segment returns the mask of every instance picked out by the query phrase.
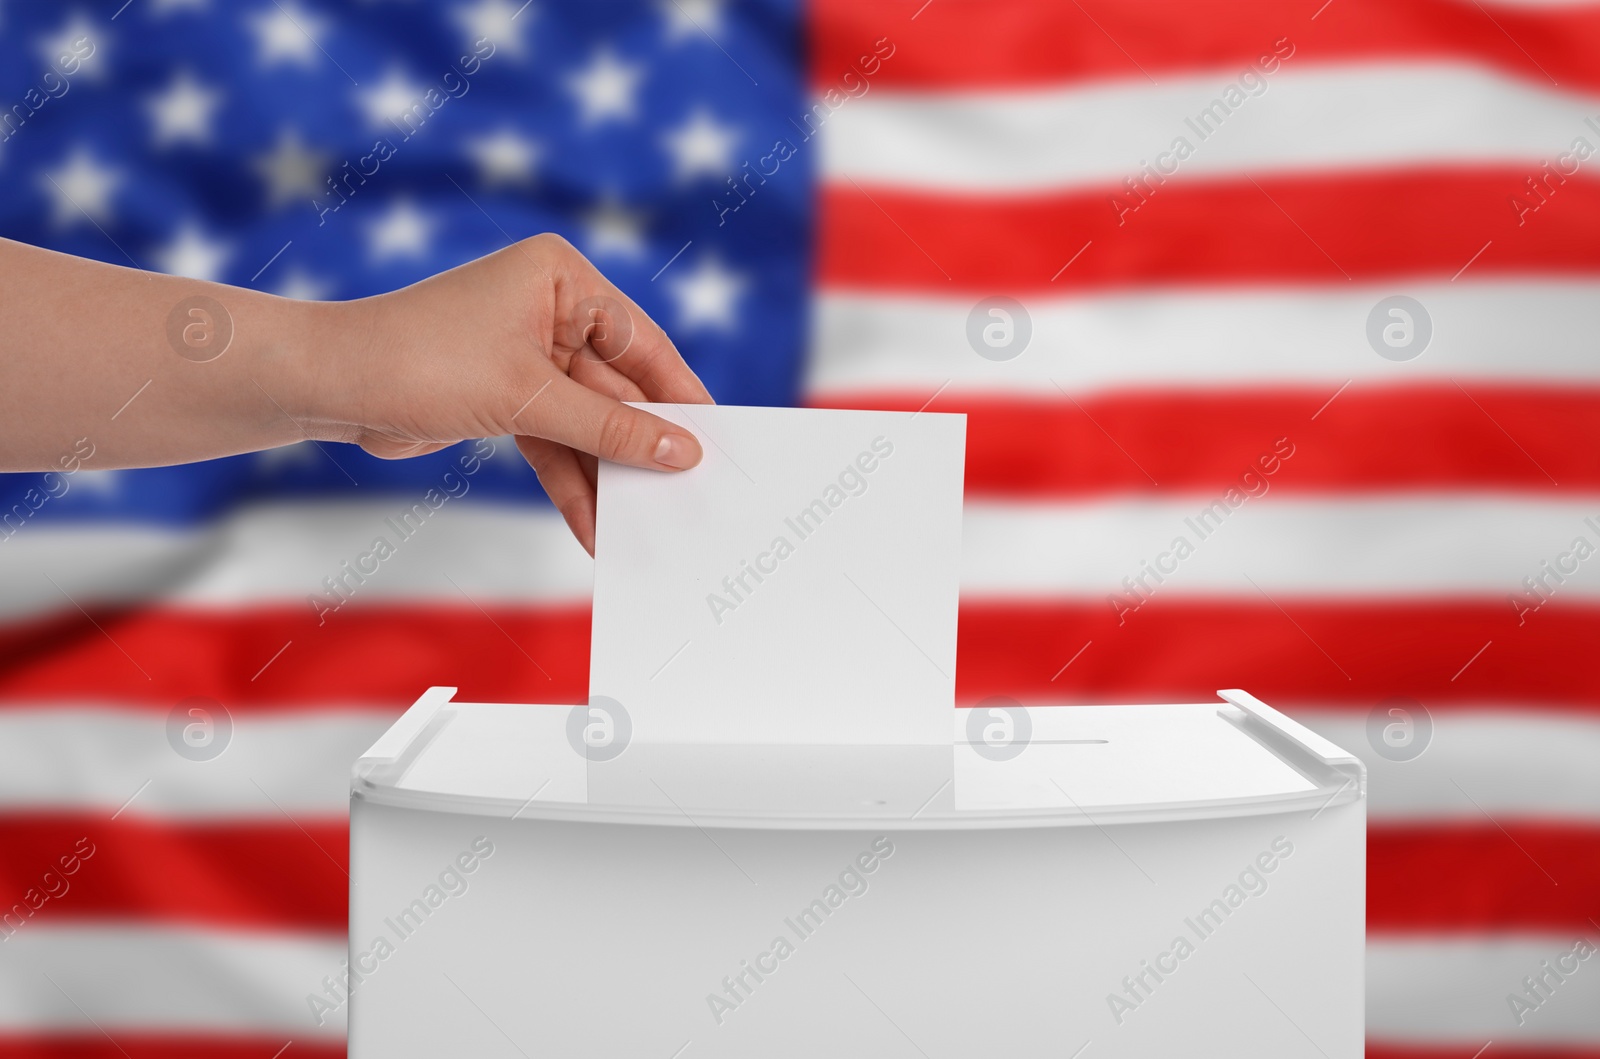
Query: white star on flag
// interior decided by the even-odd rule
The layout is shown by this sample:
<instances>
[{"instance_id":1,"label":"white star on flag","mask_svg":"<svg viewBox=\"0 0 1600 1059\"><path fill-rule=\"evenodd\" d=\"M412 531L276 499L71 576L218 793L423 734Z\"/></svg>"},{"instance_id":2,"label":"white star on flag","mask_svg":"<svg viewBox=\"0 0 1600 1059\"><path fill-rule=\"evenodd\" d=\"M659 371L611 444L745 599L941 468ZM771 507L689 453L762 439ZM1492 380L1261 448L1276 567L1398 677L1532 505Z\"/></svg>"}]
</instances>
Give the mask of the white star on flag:
<instances>
[{"instance_id":1,"label":"white star on flag","mask_svg":"<svg viewBox=\"0 0 1600 1059\"><path fill-rule=\"evenodd\" d=\"M474 45L479 39L485 39L494 44L497 56L503 52L519 60L528 53L528 45L523 36L523 31L535 21L537 11L530 4L519 0L479 0L474 5L457 7L452 13L454 21L465 30L468 46Z\"/></svg>"},{"instance_id":2,"label":"white star on flag","mask_svg":"<svg viewBox=\"0 0 1600 1059\"><path fill-rule=\"evenodd\" d=\"M115 469L95 469L83 468L74 473L70 479L73 484L104 498L115 499L120 492L121 477L122 471Z\"/></svg>"},{"instance_id":3,"label":"white star on flag","mask_svg":"<svg viewBox=\"0 0 1600 1059\"><path fill-rule=\"evenodd\" d=\"M487 136L471 139L465 142L465 151L478 167L480 182L487 188L531 185L542 153L537 144L519 134L515 129L507 127Z\"/></svg>"},{"instance_id":4,"label":"white star on flag","mask_svg":"<svg viewBox=\"0 0 1600 1059\"><path fill-rule=\"evenodd\" d=\"M668 43L677 43L684 39L709 35L713 37L722 31L722 16L723 6L721 0L659 0L658 7L666 21Z\"/></svg>"},{"instance_id":5,"label":"white star on flag","mask_svg":"<svg viewBox=\"0 0 1600 1059\"><path fill-rule=\"evenodd\" d=\"M166 147L184 141L205 145L211 142L213 117L223 98L222 93L208 88L196 80L188 70L176 73L169 86L161 92L147 97L145 107L154 124L152 139L154 147Z\"/></svg>"},{"instance_id":6,"label":"white star on flag","mask_svg":"<svg viewBox=\"0 0 1600 1059\"><path fill-rule=\"evenodd\" d=\"M736 330L735 302L749 283L744 277L727 269L714 257L706 257L699 262L693 271L670 280L668 284L669 291L677 301L678 325L685 330L704 328L725 331Z\"/></svg>"},{"instance_id":7,"label":"white star on flag","mask_svg":"<svg viewBox=\"0 0 1600 1059\"><path fill-rule=\"evenodd\" d=\"M317 40L328 28L327 21L304 9L293 0L273 0L270 7L263 8L249 17L247 23L257 39L257 60L261 65L269 67L285 62L310 67L317 62L321 50Z\"/></svg>"},{"instance_id":8,"label":"white star on flag","mask_svg":"<svg viewBox=\"0 0 1600 1059\"><path fill-rule=\"evenodd\" d=\"M394 258L422 258L427 255L429 242L437 223L434 219L420 211L409 199L401 198L393 202L383 215L367 226L368 248L370 258L375 262L381 262Z\"/></svg>"},{"instance_id":9,"label":"white star on flag","mask_svg":"<svg viewBox=\"0 0 1600 1059\"><path fill-rule=\"evenodd\" d=\"M429 116L430 111L423 99L427 87L412 80L398 66L390 66L382 80L373 86L356 90L357 100L370 126L399 133L402 137L415 130L418 115L413 109L420 107L423 121Z\"/></svg>"},{"instance_id":10,"label":"white star on flag","mask_svg":"<svg viewBox=\"0 0 1600 1059\"><path fill-rule=\"evenodd\" d=\"M323 301L333 292L333 284L319 279L298 267L293 267L287 270L283 279L273 292L281 297L304 301Z\"/></svg>"},{"instance_id":11,"label":"white star on flag","mask_svg":"<svg viewBox=\"0 0 1600 1059\"><path fill-rule=\"evenodd\" d=\"M91 81L103 81L108 71L107 52L110 34L102 24L90 21L82 12L76 12L59 31L40 39L38 50L45 66L60 70L62 58L79 61L77 71L69 77L84 77Z\"/></svg>"},{"instance_id":12,"label":"white star on flag","mask_svg":"<svg viewBox=\"0 0 1600 1059\"><path fill-rule=\"evenodd\" d=\"M152 253L152 261L159 270L168 274L210 281L220 281L227 261L233 256L232 251L226 244L208 239L194 221L185 221L179 228L172 241Z\"/></svg>"},{"instance_id":13,"label":"white star on flag","mask_svg":"<svg viewBox=\"0 0 1600 1059\"><path fill-rule=\"evenodd\" d=\"M149 14L156 17L163 17L175 11L189 9L187 10L206 11L209 7L209 0L151 0Z\"/></svg>"},{"instance_id":14,"label":"white star on flag","mask_svg":"<svg viewBox=\"0 0 1600 1059\"><path fill-rule=\"evenodd\" d=\"M257 469L267 473L278 471L285 467L308 465L315 467L319 461L319 454L313 442L306 440L259 451L254 455Z\"/></svg>"},{"instance_id":15,"label":"white star on flag","mask_svg":"<svg viewBox=\"0 0 1600 1059\"><path fill-rule=\"evenodd\" d=\"M700 107L678 128L664 133L661 138L664 146L673 159L675 178L681 182L690 180L698 175L709 175L715 178L728 177L734 168L733 153L739 141L738 129L719 123L706 108Z\"/></svg>"},{"instance_id":16,"label":"white star on flag","mask_svg":"<svg viewBox=\"0 0 1600 1059\"><path fill-rule=\"evenodd\" d=\"M251 159L251 168L266 182L269 206L276 207L298 200L310 200L327 192L329 156L311 150L304 142L296 128L281 129L276 142L270 150Z\"/></svg>"},{"instance_id":17,"label":"white star on flag","mask_svg":"<svg viewBox=\"0 0 1600 1059\"><path fill-rule=\"evenodd\" d=\"M626 208L614 195L608 194L580 218L586 232L585 251L593 257L612 255L634 258L642 256L645 248L644 232L646 219L643 213Z\"/></svg>"},{"instance_id":18,"label":"white star on flag","mask_svg":"<svg viewBox=\"0 0 1600 1059\"><path fill-rule=\"evenodd\" d=\"M595 125L607 119L629 120L635 116L635 96L645 73L642 66L625 62L607 47L599 48L586 68L566 78L566 87L577 97L580 113L580 122L585 125Z\"/></svg>"},{"instance_id":19,"label":"white star on flag","mask_svg":"<svg viewBox=\"0 0 1600 1059\"><path fill-rule=\"evenodd\" d=\"M51 223L57 227L70 227L88 218L98 225L111 222L111 200L124 178L120 169L100 165L85 147L77 146L62 166L45 172L39 183L51 201Z\"/></svg>"},{"instance_id":20,"label":"white star on flag","mask_svg":"<svg viewBox=\"0 0 1600 1059\"><path fill-rule=\"evenodd\" d=\"M495 447L494 452L490 459L497 465L505 465L511 472L528 473L531 468L516 446L515 435L501 435L491 439Z\"/></svg>"}]
</instances>

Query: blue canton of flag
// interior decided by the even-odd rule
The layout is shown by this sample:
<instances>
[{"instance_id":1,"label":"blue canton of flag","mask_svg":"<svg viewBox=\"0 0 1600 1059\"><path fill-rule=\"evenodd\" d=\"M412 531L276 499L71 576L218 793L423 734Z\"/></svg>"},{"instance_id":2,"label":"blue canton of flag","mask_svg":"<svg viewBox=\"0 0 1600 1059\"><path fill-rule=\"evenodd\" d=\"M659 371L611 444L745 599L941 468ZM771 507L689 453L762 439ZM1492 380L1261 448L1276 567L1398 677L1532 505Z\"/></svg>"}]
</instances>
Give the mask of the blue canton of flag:
<instances>
[{"instance_id":1,"label":"blue canton of flag","mask_svg":"<svg viewBox=\"0 0 1600 1059\"><path fill-rule=\"evenodd\" d=\"M800 375L812 208L810 157L794 158L726 225L716 199L805 112L798 8L785 0L732 6L711 0L557 5L537 0L464 0L455 3L172 0L119 0L77 5L0 1L0 181L0 235L76 255L311 299L351 299L392 290L543 231L566 236L666 328L720 402L794 404ZM80 472L71 495L38 510L37 521L115 518L190 524L250 499L356 491L410 490L437 477L455 457L450 452L390 464L347 446L301 446L181 468ZM544 500L507 444L479 485L486 495ZM38 483L38 475L7 475L0 494L8 503Z\"/></svg>"}]
</instances>

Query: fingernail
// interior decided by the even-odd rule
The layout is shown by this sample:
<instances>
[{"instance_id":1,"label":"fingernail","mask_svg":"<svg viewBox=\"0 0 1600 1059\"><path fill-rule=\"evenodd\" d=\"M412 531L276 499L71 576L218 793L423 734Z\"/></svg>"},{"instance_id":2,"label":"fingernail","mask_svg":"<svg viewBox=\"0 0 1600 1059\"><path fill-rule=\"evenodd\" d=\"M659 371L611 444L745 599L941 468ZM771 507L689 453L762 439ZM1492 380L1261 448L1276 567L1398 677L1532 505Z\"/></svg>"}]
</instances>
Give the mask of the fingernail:
<instances>
[{"instance_id":1,"label":"fingernail","mask_svg":"<svg viewBox=\"0 0 1600 1059\"><path fill-rule=\"evenodd\" d=\"M691 438L681 435L666 434L662 437L655 449L654 458L657 463L673 469L685 469L695 466L699 461L701 456L698 444Z\"/></svg>"}]
</instances>

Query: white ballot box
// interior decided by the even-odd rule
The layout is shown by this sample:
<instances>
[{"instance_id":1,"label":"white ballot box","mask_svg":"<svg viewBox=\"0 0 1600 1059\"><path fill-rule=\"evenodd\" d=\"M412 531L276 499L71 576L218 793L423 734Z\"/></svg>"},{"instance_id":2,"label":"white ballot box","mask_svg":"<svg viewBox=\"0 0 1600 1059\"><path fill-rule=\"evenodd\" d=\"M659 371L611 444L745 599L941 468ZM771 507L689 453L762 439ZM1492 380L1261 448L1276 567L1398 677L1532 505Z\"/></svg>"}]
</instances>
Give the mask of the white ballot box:
<instances>
[{"instance_id":1,"label":"white ballot box","mask_svg":"<svg viewBox=\"0 0 1600 1059\"><path fill-rule=\"evenodd\" d=\"M1242 692L1222 692L1224 702L1178 705L951 709L952 731L943 742L820 744L634 741L605 707L453 703L453 689L434 688L356 764L351 803L349 1054L356 1059L457 1056L742 1057L1206 1057L1361 1056L1363 1045L1365 773L1358 759ZM343 1005L342 983L334 983L329 1005Z\"/></svg>"}]
</instances>

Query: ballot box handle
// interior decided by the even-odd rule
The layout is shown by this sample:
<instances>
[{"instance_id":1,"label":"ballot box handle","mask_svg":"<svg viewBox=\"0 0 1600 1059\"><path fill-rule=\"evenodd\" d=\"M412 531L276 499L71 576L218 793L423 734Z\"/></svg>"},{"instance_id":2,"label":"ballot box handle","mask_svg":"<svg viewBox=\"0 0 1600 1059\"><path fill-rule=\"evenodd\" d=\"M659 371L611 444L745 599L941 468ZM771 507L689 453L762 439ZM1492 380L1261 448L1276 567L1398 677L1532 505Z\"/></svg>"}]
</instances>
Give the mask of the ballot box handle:
<instances>
[{"instance_id":1,"label":"ballot box handle","mask_svg":"<svg viewBox=\"0 0 1600 1059\"><path fill-rule=\"evenodd\" d=\"M352 776L356 781L377 780L398 775L426 745L428 740L424 737L443 708L449 706L458 688L437 686L428 689L355 763Z\"/></svg>"},{"instance_id":2,"label":"ballot box handle","mask_svg":"<svg viewBox=\"0 0 1600 1059\"><path fill-rule=\"evenodd\" d=\"M1322 784L1336 784L1342 789L1348 788L1361 797L1366 792L1366 767L1362 760L1242 689L1218 690L1219 697L1244 714L1247 728L1254 727L1278 750L1300 758L1304 770Z\"/></svg>"}]
</instances>

